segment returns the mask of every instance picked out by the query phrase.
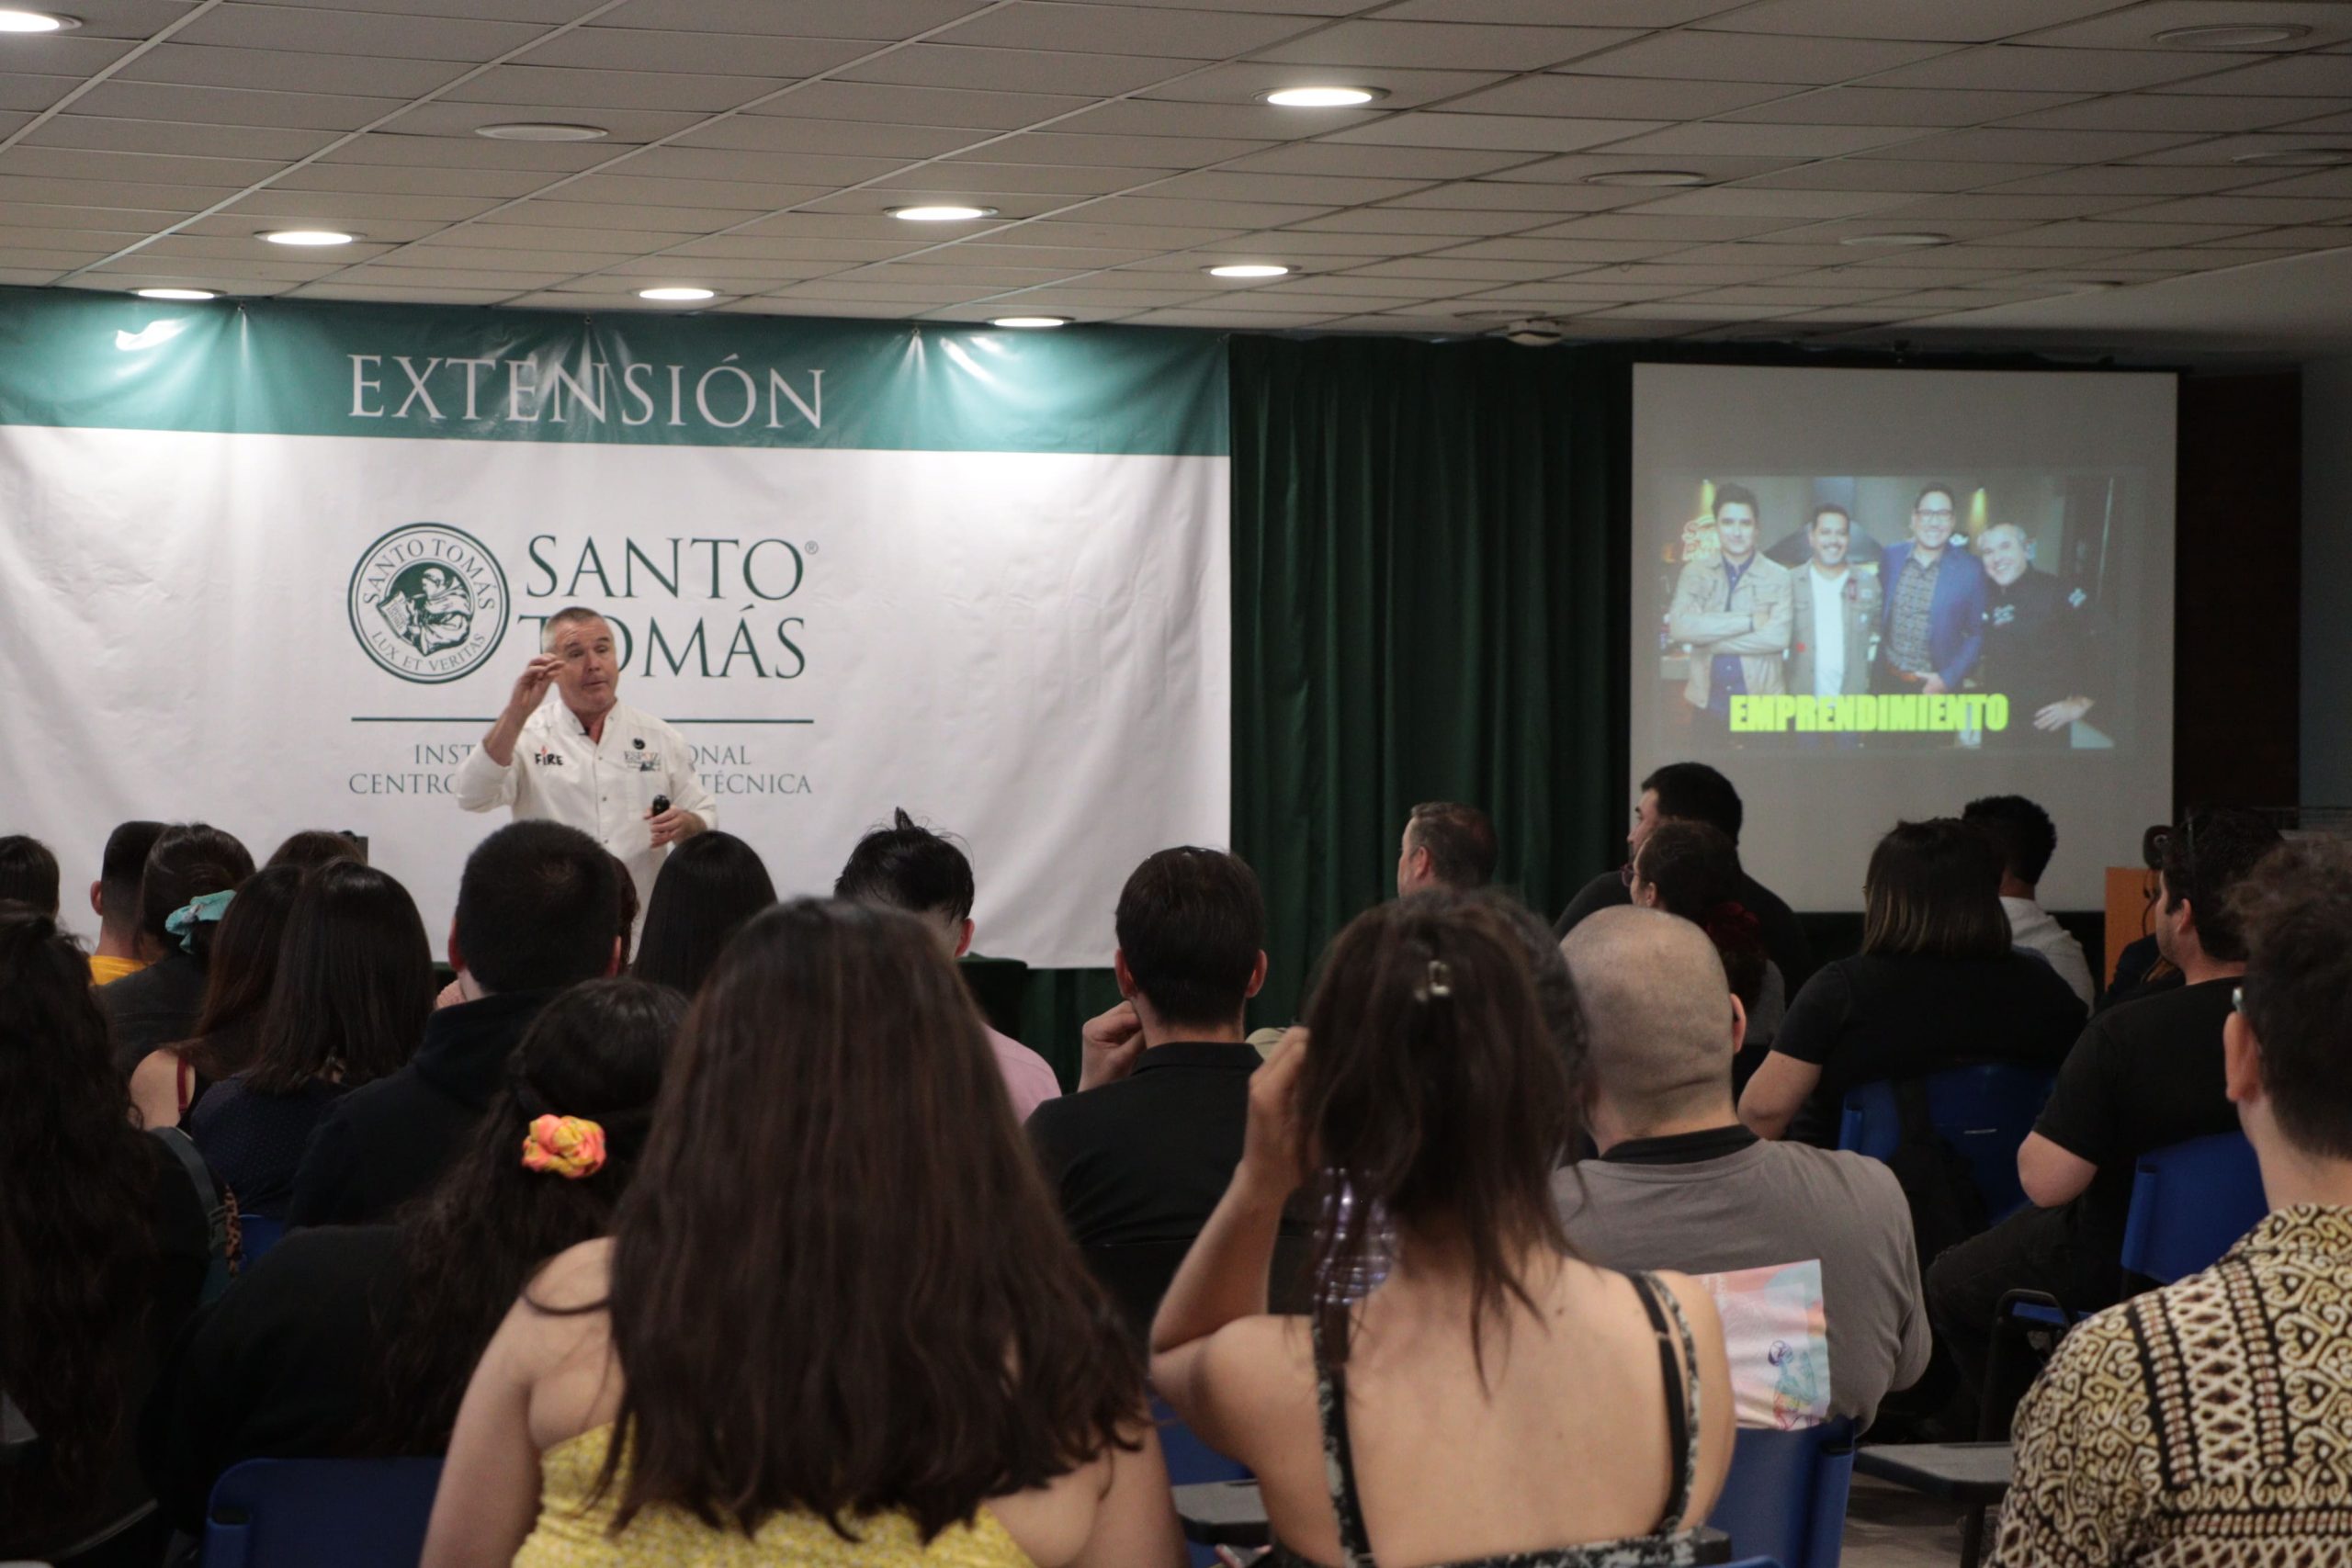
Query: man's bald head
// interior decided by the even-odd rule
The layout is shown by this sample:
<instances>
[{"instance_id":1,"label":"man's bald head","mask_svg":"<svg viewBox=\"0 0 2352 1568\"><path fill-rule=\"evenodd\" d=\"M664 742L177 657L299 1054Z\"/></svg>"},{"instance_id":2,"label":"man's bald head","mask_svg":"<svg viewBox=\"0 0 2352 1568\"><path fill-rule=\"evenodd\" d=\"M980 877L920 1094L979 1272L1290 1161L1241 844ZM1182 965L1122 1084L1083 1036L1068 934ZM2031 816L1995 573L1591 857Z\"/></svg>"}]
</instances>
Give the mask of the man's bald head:
<instances>
[{"instance_id":1,"label":"man's bald head","mask_svg":"<svg viewBox=\"0 0 2352 1568\"><path fill-rule=\"evenodd\" d=\"M1629 1128L1639 1129L1722 1108L1729 1119L1731 1064L1736 1046L1731 1025L1735 1006L1721 960L1706 933L1690 921L1650 908L1620 908L1600 910L1579 923L1561 943L1586 1021L1591 1085Z\"/></svg>"}]
</instances>

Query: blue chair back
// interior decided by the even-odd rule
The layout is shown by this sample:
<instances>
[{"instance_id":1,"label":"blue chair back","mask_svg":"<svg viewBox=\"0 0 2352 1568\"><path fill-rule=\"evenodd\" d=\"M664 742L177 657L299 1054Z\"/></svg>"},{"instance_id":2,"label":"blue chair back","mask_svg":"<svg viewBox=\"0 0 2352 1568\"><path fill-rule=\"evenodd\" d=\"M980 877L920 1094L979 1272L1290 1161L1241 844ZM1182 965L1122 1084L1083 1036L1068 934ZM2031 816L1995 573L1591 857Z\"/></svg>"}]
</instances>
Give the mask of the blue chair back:
<instances>
[{"instance_id":1,"label":"blue chair back","mask_svg":"<svg viewBox=\"0 0 2352 1568\"><path fill-rule=\"evenodd\" d=\"M1853 1422L1843 1419L1790 1431L1743 1427L1736 1431L1734 1454L1724 1487L1706 1522L1730 1536L1735 1551L1772 1559L1785 1568L1838 1568L1855 1454Z\"/></svg>"},{"instance_id":2,"label":"blue chair back","mask_svg":"<svg viewBox=\"0 0 2352 1568\"><path fill-rule=\"evenodd\" d=\"M2211 1266L2267 1213L2260 1172L2251 1145L2243 1133L2227 1133L2188 1141L2145 1155L2138 1161L2122 1244L2121 1261L2126 1271L2166 1284Z\"/></svg>"},{"instance_id":3,"label":"blue chair back","mask_svg":"<svg viewBox=\"0 0 2352 1568\"><path fill-rule=\"evenodd\" d=\"M375 1460L251 1460L232 1467L214 1483L202 1546L202 1568L311 1568L323 1563L341 1568L417 1568L443 1463L437 1457Z\"/></svg>"},{"instance_id":4,"label":"blue chair back","mask_svg":"<svg viewBox=\"0 0 2352 1568\"><path fill-rule=\"evenodd\" d=\"M1937 1132L1968 1164L1991 1219L1997 1220L2019 1208L2026 1200L2017 1171L2017 1154L2046 1101L2055 1080L2052 1072L1996 1062L1949 1069L1924 1077L1931 1122ZM1901 1122L1893 1083L1882 1081L1855 1087L1844 1100L1839 1147L1890 1161L1901 1144Z\"/></svg>"},{"instance_id":5,"label":"blue chair back","mask_svg":"<svg viewBox=\"0 0 2352 1568\"><path fill-rule=\"evenodd\" d=\"M255 1264L282 1239L285 1230L284 1220L241 1213L239 1216L240 1260L242 1268L249 1269Z\"/></svg>"}]
</instances>

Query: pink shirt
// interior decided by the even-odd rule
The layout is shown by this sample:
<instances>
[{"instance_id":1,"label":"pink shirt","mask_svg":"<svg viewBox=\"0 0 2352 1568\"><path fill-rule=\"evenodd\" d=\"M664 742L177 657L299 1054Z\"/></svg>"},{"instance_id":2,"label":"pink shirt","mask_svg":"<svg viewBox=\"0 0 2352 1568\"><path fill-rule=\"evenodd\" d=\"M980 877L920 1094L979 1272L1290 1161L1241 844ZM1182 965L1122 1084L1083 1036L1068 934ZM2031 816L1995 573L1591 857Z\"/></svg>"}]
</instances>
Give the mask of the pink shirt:
<instances>
[{"instance_id":1,"label":"pink shirt","mask_svg":"<svg viewBox=\"0 0 2352 1568\"><path fill-rule=\"evenodd\" d=\"M1024 1122L1038 1105L1061 1094L1056 1073L1040 1055L1011 1037L989 1027L986 1032L1007 1085L1016 1121Z\"/></svg>"}]
</instances>

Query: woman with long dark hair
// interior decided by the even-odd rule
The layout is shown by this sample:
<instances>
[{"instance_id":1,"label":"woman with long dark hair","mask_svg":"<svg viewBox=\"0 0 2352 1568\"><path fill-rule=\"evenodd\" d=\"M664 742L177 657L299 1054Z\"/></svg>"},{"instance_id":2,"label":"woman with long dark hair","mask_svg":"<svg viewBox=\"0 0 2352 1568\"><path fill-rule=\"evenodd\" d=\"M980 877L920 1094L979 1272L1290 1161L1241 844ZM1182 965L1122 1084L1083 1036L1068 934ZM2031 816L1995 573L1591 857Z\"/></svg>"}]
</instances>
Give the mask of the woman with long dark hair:
<instances>
[{"instance_id":1,"label":"woman with long dark hair","mask_svg":"<svg viewBox=\"0 0 2352 1568\"><path fill-rule=\"evenodd\" d=\"M210 937L204 1001L189 1038L149 1054L131 1076L131 1096L142 1126L175 1126L212 1085L251 1066L258 1042L259 1026L276 981L280 943L307 869L297 863L262 869L238 888Z\"/></svg>"},{"instance_id":2,"label":"woman with long dark hair","mask_svg":"<svg viewBox=\"0 0 2352 1568\"><path fill-rule=\"evenodd\" d=\"M1552 1199L1552 1173L1581 1137L1575 1094L1543 1011L1519 926L1493 897L1430 891L1374 908L1354 920L1330 948L1305 1019L1253 1081L1245 1150L1227 1192L1177 1275L1153 1324L1153 1382L1194 1432L1257 1473L1283 1564L1394 1562L1551 1568L1696 1562L1690 1529L1706 1517L1730 1459L1732 1412L1721 1328L1705 1291L1680 1276L1621 1276L1572 1255ZM1265 1315L1269 1261L1285 1202L1309 1183L1353 1201L1324 1203L1314 1251L1311 1319Z\"/></svg>"},{"instance_id":3,"label":"woman with long dark hair","mask_svg":"<svg viewBox=\"0 0 2352 1568\"><path fill-rule=\"evenodd\" d=\"M213 1169L237 1196L241 1212L282 1219L310 1134L329 1105L349 1089L393 1072L406 1062L421 1037L433 998L432 953L420 918L407 889L387 874L356 863L338 862L311 871L296 899L281 946L277 984L261 1022L251 1066L214 1087L188 1118L189 1133Z\"/></svg>"},{"instance_id":4,"label":"woman with long dark hair","mask_svg":"<svg viewBox=\"0 0 2352 1568\"><path fill-rule=\"evenodd\" d=\"M690 1561L981 1568L1173 1568L1182 1551L1133 1350L1114 1308L1085 1270L1017 1124L976 1010L933 936L910 915L801 898L758 915L729 944L688 1015L639 1172L617 1211L613 1239L572 1248L530 1283L481 1360L459 1416L424 1557L428 1567L618 1568Z\"/></svg>"},{"instance_id":5,"label":"woman with long dark hair","mask_svg":"<svg viewBox=\"0 0 2352 1568\"><path fill-rule=\"evenodd\" d=\"M773 882L757 851L739 837L716 829L695 835L672 850L654 884L630 973L637 977L675 988L690 998L696 993L729 940L751 919L777 900Z\"/></svg>"},{"instance_id":6,"label":"woman with long dark hair","mask_svg":"<svg viewBox=\"0 0 2352 1568\"><path fill-rule=\"evenodd\" d=\"M1998 898L2003 862L1988 839L1957 818L1900 823L1879 841L1868 865L1861 953L1817 970L1792 1000L1765 1059L1740 1095L1740 1119L1763 1138L1790 1136L1834 1146L1843 1099L1848 1089L1872 1081L1906 1079L1972 1062L2005 1061L2054 1069L2085 1021L2084 1005L2044 960L2012 949L2009 922Z\"/></svg>"},{"instance_id":7,"label":"woman with long dark hair","mask_svg":"<svg viewBox=\"0 0 2352 1568\"><path fill-rule=\"evenodd\" d=\"M166 1508L183 1529L200 1529L207 1495L220 1472L246 1457L443 1453L472 1368L530 1273L554 1254L608 1231L614 1208L638 1166L669 1050L686 1005L668 988L617 978L579 985L548 1002L514 1050L506 1078L469 1147L430 1193L402 1209L395 1224L295 1231L200 1318L162 1382L144 1431L148 1468Z\"/></svg>"},{"instance_id":8,"label":"woman with long dark hair","mask_svg":"<svg viewBox=\"0 0 2352 1568\"><path fill-rule=\"evenodd\" d=\"M175 824L164 829L148 853L140 879L138 942L153 962L98 989L98 1002L111 1030L115 1065L125 1081L152 1051L190 1036L204 998L210 944L232 894L254 874L253 856L237 838L208 823Z\"/></svg>"},{"instance_id":9,"label":"woman with long dark hair","mask_svg":"<svg viewBox=\"0 0 2352 1568\"><path fill-rule=\"evenodd\" d=\"M146 1495L131 1459L129 1432L161 1352L196 1304L206 1274L210 1243L205 1209L186 1169L160 1140L133 1127L123 1084L109 1058L107 1029L92 998L86 955L46 914L0 908L0 1392L29 1422L40 1441L0 1467L0 1557L89 1563L153 1563L161 1551L161 1529L131 1523L103 1545L79 1550L142 1509Z\"/></svg>"},{"instance_id":10,"label":"woman with long dark hair","mask_svg":"<svg viewBox=\"0 0 2352 1568\"><path fill-rule=\"evenodd\" d=\"M1634 905L1658 908L1700 926L1716 949L1734 995L1740 1000L1748 1021L1744 1055L1753 1046L1757 1059L1777 1032L1787 1004L1786 981L1764 946L1760 919L1741 901L1741 871L1736 847L1720 829L1696 820L1668 819L1646 835L1627 868L1629 894ZM1736 1067L1735 1076L1743 1085L1747 1073Z\"/></svg>"}]
</instances>

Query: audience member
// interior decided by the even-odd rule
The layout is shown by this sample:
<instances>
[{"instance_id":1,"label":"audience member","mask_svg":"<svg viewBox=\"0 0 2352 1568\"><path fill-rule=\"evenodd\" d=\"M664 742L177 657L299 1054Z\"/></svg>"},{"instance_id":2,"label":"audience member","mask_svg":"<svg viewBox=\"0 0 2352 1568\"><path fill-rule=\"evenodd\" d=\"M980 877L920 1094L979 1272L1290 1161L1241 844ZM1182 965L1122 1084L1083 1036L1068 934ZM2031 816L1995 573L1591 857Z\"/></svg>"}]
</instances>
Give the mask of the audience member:
<instances>
[{"instance_id":1,"label":"audience member","mask_svg":"<svg viewBox=\"0 0 2352 1568\"><path fill-rule=\"evenodd\" d=\"M1718 951L1689 923L1637 909L1599 911L1562 943L1584 1015L1589 1057L1589 1124L1600 1156L1563 1169L1553 1180L1567 1236L1577 1256L1610 1268L1713 1274L1818 1259L1828 1342L1829 1414L1869 1425L1885 1393L1912 1385L1928 1367L1930 1345L1909 1211L1891 1168L1863 1156L1759 1140L1738 1122L1730 1080L1745 1010L1728 989ZM1673 829L1660 828L1644 852L1655 852Z\"/></svg>"},{"instance_id":2,"label":"audience member","mask_svg":"<svg viewBox=\"0 0 2352 1568\"><path fill-rule=\"evenodd\" d=\"M145 861L166 825L155 821L133 820L119 824L110 834L103 850L100 878L92 884L89 896L92 911L100 918L100 936L91 960L92 984L103 987L143 967L160 953L144 941L140 923L140 892Z\"/></svg>"},{"instance_id":3,"label":"audience member","mask_svg":"<svg viewBox=\"0 0 2352 1568\"><path fill-rule=\"evenodd\" d=\"M1429 802L1413 807L1403 834L1396 879L1398 897L1436 886L1466 891L1484 886L1493 878L1498 855L1495 831L1486 813L1474 807L1447 802Z\"/></svg>"},{"instance_id":4,"label":"audience member","mask_svg":"<svg viewBox=\"0 0 2352 1568\"><path fill-rule=\"evenodd\" d=\"M22 1413L40 1441L14 1446L0 1468L0 1558L74 1559L76 1564L152 1564L160 1560L164 1529L137 1522L149 1503L126 1434L152 1383L157 1361L198 1301L211 1257L206 1201L164 1139L137 1132L89 982L86 954L46 916L22 908L0 908L0 1396ZM120 1524L129 1527L106 1547L84 1553L74 1549Z\"/></svg>"},{"instance_id":5,"label":"audience member","mask_svg":"<svg viewBox=\"0 0 2352 1568\"><path fill-rule=\"evenodd\" d=\"M461 1407L424 1555L425 1566L824 1561L1026 1568L1032 1563L1173 1568L1182 1550L1143 1388L1125 1332L1072 1250L1020 1134L975 1008L935 937L908 914L803 898L762 913L730 943L691 1011L638 1177L619 1203L612 1239L575 1246L529 1283L482 1358Z\"/></svg>"},{"instance_id":6,"label":"audience member","mask_svg":"<svg viewBox=\"0 0 2352 1568\"><path fill-rule=\"evenodd\" d=\"M977 889L969 859L947 836L919 827L902 808L895 812L892 827L870 831L858 841L834 886L834 897L895 908L920 917L933 930L949 957L959 960L970 953L976 927L971 916ZM984 1031L1002 1072L1017 1120L1025 1121L1037 1107L1060 1095L1060 1085L1051 1066L1034 1050L984 1022Z\"/></svg>"},{"instance_id":7,"label":"audience member","mask_svg":"<svg viewBox=\"0 0 2352 1568\"><path fill-rule=\"evenodd\" d=\"M1664 821L1700 821L1720 829L1736 849L1744 821L1744 804L1728 780L1713 768L1695 761L1665 764L1642 781L1642 791L1627 839L1629 866L1649 833ZM1759 919L1764 948L1792 990L1802 987L1813 971L1810 949L1800 922L1786 903L1743 871L1739 874L1739 902ZM1575 925L1600 908L1623 906L1631 900L1623 869L1600 874L1585 886L1554 925L1555 937L1565 937Z\"/></svg>"},{"instance_id":8,"label":"audience member","mask_svg":"<svg viewBox=\"0 0 2352 1568\"><path fill-rule=\"evenodd\" d=\"M2248 964L2222 1028L2225 1085L2259 1162L2271 1213L2211 1269L2098 1315L2068 1335L2018 1415L2015 1480L2001 1515L1995 1561L2010 1568L2046 1564L2321 1563L2352 1556L2352 1465L2346 1462L2352 1373L2346 1324L2352 1296L2352 846L2314 839L2279 849L2235 894L2232 922L2243 931Z\"/></svg>"},{"instance_id":9,"label":"audience member","mask_svg":"<svg viewBox=\"0 0 2352 1568\"><path fill-rule=\"evenodd\" d=\"M1939 1337L1954 1357L1965 1393L1981 1390L1998 1302L2011 1289L2044 1292L2076 1312L2103 1307L2121 1298L2120 1245L2139 1156L2188 1139L2236 1129L2239 1117L2226 1091L2222 1034L2248 950L2232 896L2280 839L2267 822L2251 811L2218 808L2194 811L2165 845L2156 935L2164 953L2188 983L2110 1010L2093 1020L2067 1055L2050 1100L2018 1155L2018 1170L2031 1206L1934 1260L1928 1275L1929 1301ZM1994 1390L1996 1425L2019 1390Z\"/></svg>"},{"instance_id":10,"label":"audience member","mask_svg":"<svg viewBox=\"0 0 2352 1568\"><path fill-rule=\"evenodd\" d=\"M1305 1019L1250 1086L1246 1148L1224 1196L1168 1292L1153 1328L1153 1382L1193 1432L1257 1475L1283 1563L1606 1561L1628 1565L1693 1562L1688 1530L1706 1517L1729 1462L1733 1421L1722 1329L1704 1288L1680 1276L1623 1276L1589 1265L1570 1249L1551 1195L1553 1168L1582 1137L1569 1081L1544 1021L1516 927L1487 899L1433 891L1374 908L1335 942ZM1269 1265L1286 1200L1309 1182L1353 1199L1326 1205L1315 1246L1316 1310L1307 1320L1266 1315ZM1564 1418L1572 1410L1608 1412L1603 1421Z\"/></svg>"},{"instance_id":11,"label":"audience member","mask_svg":"<svg viewBox=\"0 0 2352 1568\"><path fill-rule=\"evenodd\" d=\"M637 978L669 987L692 998L729 939L756 914L776 901L773 882L759 854L746 840L715 829L683 841L671 852L657 876L630 973Z\"/></svg>"},{"instance_id":12,"label":"audience member","mask_svg":"<svg viewBox=\"0 0 2352 1568\"><path fill-rule=\"evenodd\" d=\"M443 1453L472 1368L530 1273L557 1252L606 1232L643 1145L668 1050L686 1007L671 989L618 978L579 985L548 1003L517 1045L503 1084L463 1153L427 1196L401 1210L398 1224L321 1227L292 1234L198 1318L167 1368L142 1428L142 1453L158 1495L177 1527L195 1534L217 1475L245 1458Z\"/></svg>"},{"instance_id":13,"label":"audience member","mask_svg":"<svg viewBox=\"0 0 2352 1568\"><path fill-rule=\"evenodd\" d=\"M1739 899L1739 867L1736 847L1718 829L1697 820L1664 822L1647 835L1624 872L1631 901L1635 907L1659 909L1700 926L1716 949L1734 995L1739 998L1747 1020L1746 1052L1758 1058L1777 1032L1786 1008L1786 979L1763 947L1760 921Z\"/></svg>"},{"instance_id":14,"label":"audience member","mask_svg":"<svg viewBox=\"0 0 2352 1568\"><path fill-rule=\"evenodd\" d=\"M334 1103L359 1087L396 1073L413 1055L432 1006L433 975L430 942L408 890L387 874L354 862L333 862L310 873L296 898L281 945L277 979L261 1021L251 1066L218 1084L188 1118L188 1131L215 1173L237 1197L240 1213L283 1220L311 1134Z\"/></svg>"},{"instance_id":15,"label":"audience member","mask_svg":"<svg viewBox=\"0 0 2352 1568\"><path fill-rule=\"evenodd\" d=\"M235 837L199 821L168 827L157 838L141 870L138 925L146 950L157 956L147 966L100 987L99 1004L109 1023L117 1068L126 1081L144 1057L161 1045L188 1038L203 1003L209 943L231 894L254 873L251 855Z\"/></svg>"},{"instance_id":16,"label":"audience member","mask_svg":"<svg viewBox=\"0 0 2352 1568\"><path fill-rule=\"evenodd\" d=\"M2084 1020L2084 1007L2045 962L2012 950L2008 924L1998 900L2000 860L1987 839L1956 818L1900 823L1879 842L1869 863L1861 953L1824 966L1795 996L1770 1052L1741 1095L1740 1119L1761 1136L1834 1145L1844 1094L1864 1082L1909 1079L1970 1062L2004 1061L2054 1069Z\"/></svg>"},{"instance_id":17,"label":"audience member","mask_svg":"<svg viewBox=\"0 0 2352 1568\"><path fill-rule=\"evenodd\" d=\"M258 871L238 889L211 939L204 999L189 1038L150 1053L132 1074L130 1089L141 1126L175 1126L211 1087L251 1066L257 1047L261 1020L275 986L285 929L307 873L300 865L279 865Z\"/></svg>"},{"instance_id":18,"label":"audience member","mask_svg":"<svg viewBox=\"0 0 2352 1568\"><path fill-rule=\"evenodd\" d=\"M619 937L620 874L611 856L578 829L528 818L497 829L473 850L461 874L448 952L467 1001L432 1012L413 1059L395 1074L344 1096L320 1121L297 1174L288 1220L294 1225L368 1223L387 1216L403 1201L431 1187L458 1154L504 1081L507 1059L529 1024L557 991L617 971L625 949Z\"/></svg>"},{"instance_id":19,"label":"audience member","mask_svg":"<svg viewBox=\"0 0 2352 1568\"><path fill-rule=\"evenodd\" d=\"M291 834L275 850L266 863L265 869L291 865L308 870L336 862L367 863L367 856L359 841L348 833L324 829L303 829Z\"/></svg>"},{"instance_id":20,"label":"audience member","mask_svg":"<svg viewBox=\"0 0 2352 1568\"><path fill-rule=\"evenodd\" d=\"M54 854L40 841L27 835L0 835L0 902L16 902L55 919L60 911L60 869Z\"/></svg>"},{"instance_id":21,"label":"audience member","mask_svg":"<svg viewBox=\"0 0 2352 1568\"><path fill-rule=\"evenodd\" d=\"M1040 1105L1027 1121L1030 1134L1075 1240L1092 1255L1132 1247L1156 1250L1090 1260L1120 1274L1123 1303L1136 1312L1159 1300L1180 1258L1175 1248L1193 1239L1216 1206L1242 1155L1250 1076L1262 1058L1245 1040L1244 1009L1265 979L1265 912L1256 875L1238 856L1184 846L1156 852L1131 874L1116 905L1114 973L1125 1002L1086 1024L1080 1091ZM1127 1280L1125 1264L1138 1259L1136 1279Z\"/></svg>"},{"instance_id":22,"label":"audience member","mask_svg":"<svg viewBox=\"0 0 2352 1568\"><path fill-rule=\"evenodd\" d=\"M2057 848L2056 831L2045 809L2022 795L1984 796L1967 803L1962 819L1987 835L2003 857L2000 901L2010 924L2014 948L2040 953L2088 1009L2094 1001L2094 981L2082 945L2038 904L2036 888Z\"/></svg>"}]
</instances>

